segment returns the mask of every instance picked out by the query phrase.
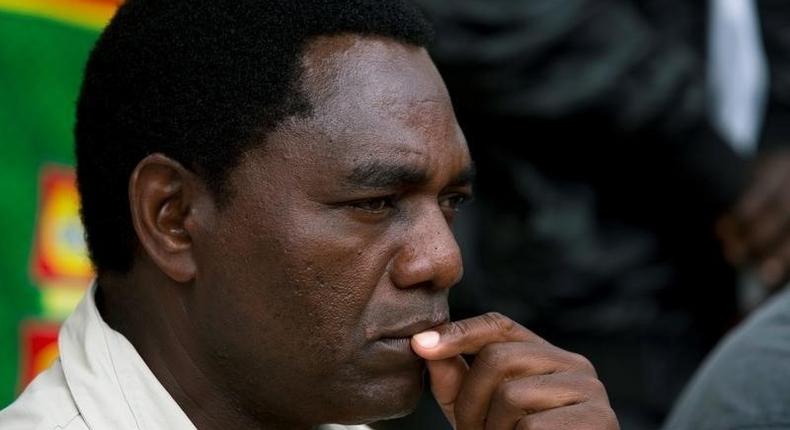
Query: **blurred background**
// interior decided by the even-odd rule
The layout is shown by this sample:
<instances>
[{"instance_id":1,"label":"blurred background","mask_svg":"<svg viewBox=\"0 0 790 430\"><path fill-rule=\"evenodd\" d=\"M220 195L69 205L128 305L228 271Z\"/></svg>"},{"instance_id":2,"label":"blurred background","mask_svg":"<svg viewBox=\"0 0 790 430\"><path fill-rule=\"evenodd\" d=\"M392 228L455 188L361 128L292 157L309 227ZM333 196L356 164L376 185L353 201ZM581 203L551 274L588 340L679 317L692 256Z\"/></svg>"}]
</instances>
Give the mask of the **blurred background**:
<instances>
[{"instance_id":1,"label":"blurred background","mask_svg":"<svg viewBox=\"0 0 790 430\"><path fill-rule=\"evenodd\" d=\"M84 64L94 41L117 7L117 0L0 0L0 334L0 408L5 407L26 384L57 357L57 333L59 325L74 307L92 278L92 269L88 259L79 217L79 201L75 183L72 133L76 100Z\"/></svg>"},{"instance_id":2,"label":"blurred background","mask_svg":"<svg viewBox=\"0 0 790 430\"><path fill-rule=\"evenodd\" d=\"M447 83L479 171L475 201L460 219L457 234L465 254L466 278L450 297L455 319L495 310L509 315L558 346L586 355L596 366L625 430L657 429L693 371L723 334L787 282L790 271L790 94L790 1L770 0L416 0L436 26L437 38L430 51ZM88 286L92 275L83 240L73 171L72 134L74 110L83 64L94 40L117 6L116 0L0 0L0 271L0 408L8 404L26 383L57 356L57 328ZM449 428L427 395L414 416L378 425L383 429L436 429Z\"/></svg>"}]
</instances>

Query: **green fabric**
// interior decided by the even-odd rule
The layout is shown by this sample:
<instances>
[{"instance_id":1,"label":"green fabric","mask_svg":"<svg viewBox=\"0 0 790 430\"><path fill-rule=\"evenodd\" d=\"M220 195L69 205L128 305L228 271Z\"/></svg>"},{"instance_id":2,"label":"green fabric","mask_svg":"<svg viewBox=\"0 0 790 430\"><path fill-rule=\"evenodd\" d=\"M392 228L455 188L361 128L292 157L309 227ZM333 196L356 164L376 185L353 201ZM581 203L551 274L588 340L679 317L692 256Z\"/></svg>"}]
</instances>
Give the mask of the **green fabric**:
<instances>
[{"instance_id":1,"label":"green fabric","mask_svg":"<svg viewBox=\"0 0 790 430\"><path fill-rule=\"evenodd\" d=\"M20 321L27 319L47 319L42 313L40 292L33 283L29 271L39 195L38 187L39 169L48 164L73 165L73 128L75 104L85 61L98 32L41 18L31 17L0 11L0 127L0 251L0 409L10 403L16 395L19 374L18 351Z\"/></svg>"}]
</instances>

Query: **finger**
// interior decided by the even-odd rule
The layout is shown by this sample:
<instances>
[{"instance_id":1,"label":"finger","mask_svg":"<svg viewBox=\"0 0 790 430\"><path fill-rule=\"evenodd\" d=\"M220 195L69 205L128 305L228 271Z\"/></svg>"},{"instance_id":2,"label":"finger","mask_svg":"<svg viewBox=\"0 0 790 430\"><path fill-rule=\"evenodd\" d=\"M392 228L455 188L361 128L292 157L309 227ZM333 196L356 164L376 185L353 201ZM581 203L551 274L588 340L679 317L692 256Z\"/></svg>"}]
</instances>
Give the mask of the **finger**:
<instances>
[{"instance_id":1,"label":"finger","mask_svg":"<svg viewBox=\"0 0 790 430\"><path fill-rule=\"evenodd\" d=\"M429 372L431 389L433 395L438 404L453 428L457 428L454 412L456 401L459 391L468 369L466 362L460 355L443 360L427 361L427 367Z\"/></svg>"},{"instance_id":2,"label":"finger","mask_svg":"<svg viewBox=\"0 0 790 430\"><path fill-rule=\"evenodd\" d=\"M619 424L614 412L607 403L596 403L586 402L563 407L555 408L532 414L523 415L514 427L508 427L517 430L552 430L563 429L586 430L619 430Z\"/></svg>"},{"instance_id":3,"label":"finger","mask_svg":"<svg viewBox=\"0 0 790 430\"><path fill-rule=\"evenodd\" d=\"M591 364L582 356L564 351L549 344L540 344L528 342L492 343L482 349L475 359L461 386L455 405L455 416L460 428L481 428L497 391L507 378L520 378L534 375L557 374L573 370L577 374L595 379L595 372Z\"/></svg>"},{"instance_id":4,"label":"finger","mask_svg":"<svg viewBox=\"0 0 790 430\"><path fill-rule=\"evenodd\" d=\"M488 411L485 423L485 430L512 429L526 415L533 414L552 409L593 401L604 404L609 404L603 384L597 379L586 375L563 373L562 374L540 375L508 381L499 386Z\"/></svg>"},{"instance_id":5,"label":"finger","mask_svg":"<svg viewBox=\"0 0 790 430\"><path fill-rule=\"evenodd\" d=\"M412 337L411 346L416 354L427 360L440 360L462 354L476 354L484 347L493 342L527 341L538 343L547 343L543 339L510 319L498 313L488 313L477 317L448 323L434 328L427 332L420 333Z\"/></svg>"}]
</instances>

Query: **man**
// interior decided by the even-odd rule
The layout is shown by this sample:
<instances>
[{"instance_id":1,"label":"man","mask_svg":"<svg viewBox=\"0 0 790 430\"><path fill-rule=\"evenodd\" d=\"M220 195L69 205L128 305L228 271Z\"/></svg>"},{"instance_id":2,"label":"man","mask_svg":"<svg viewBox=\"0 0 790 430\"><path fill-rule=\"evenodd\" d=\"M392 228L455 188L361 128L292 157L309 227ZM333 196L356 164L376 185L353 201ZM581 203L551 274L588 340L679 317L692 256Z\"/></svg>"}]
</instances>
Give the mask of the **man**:
<instances>
[{"instance_id":1,"label":"man","mask_svg":"<svg viewBox=\"0 0 790 430\"><path fill-rule=\"evenodd\" d=\"M469 197L472 163L443 83L423 47L431 31L407 2L211 0L172 2L132 0L123 6L98 42L87 67L77 115L78 176L89 247L98 272L97 282L60 334L61 360L36 380L0 418L0 428L133 429L308 429L328 423L362 424L409 413L420 395L424 364L430 373L431 389L448 420L458 429L619 428L602 386L587 359L554 347L498 313L448 323L447 292L462 276L461 255L450 228L460 204ZM476 356L470 367L461 355Z\"/></svg>"}]
</instances>

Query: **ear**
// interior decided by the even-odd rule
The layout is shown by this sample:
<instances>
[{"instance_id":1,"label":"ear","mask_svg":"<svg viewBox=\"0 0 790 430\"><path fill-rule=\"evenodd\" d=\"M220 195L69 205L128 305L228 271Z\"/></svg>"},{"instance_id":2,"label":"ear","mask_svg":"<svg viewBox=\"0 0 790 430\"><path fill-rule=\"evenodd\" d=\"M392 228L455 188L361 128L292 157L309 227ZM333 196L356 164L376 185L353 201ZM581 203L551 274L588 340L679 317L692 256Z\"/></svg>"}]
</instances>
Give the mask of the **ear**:
<instances>
[{"instance_id":1,"label":"ear","mask_svg":"<svg viewBox=\"0 0 790 430\"><path fill-rule=\"evenodd\" d=\"M199 178L176 161L161 154L152 154L140 161L130 177L129 192L131 215L134 228L141 246L147 255L161 271L176 282L183 283L192 281L196 274L196 264L190 227L195 225L193 218L196 214L195 207L198 201L206 196L206 190Z\"/></svg>"}]
</instances>

